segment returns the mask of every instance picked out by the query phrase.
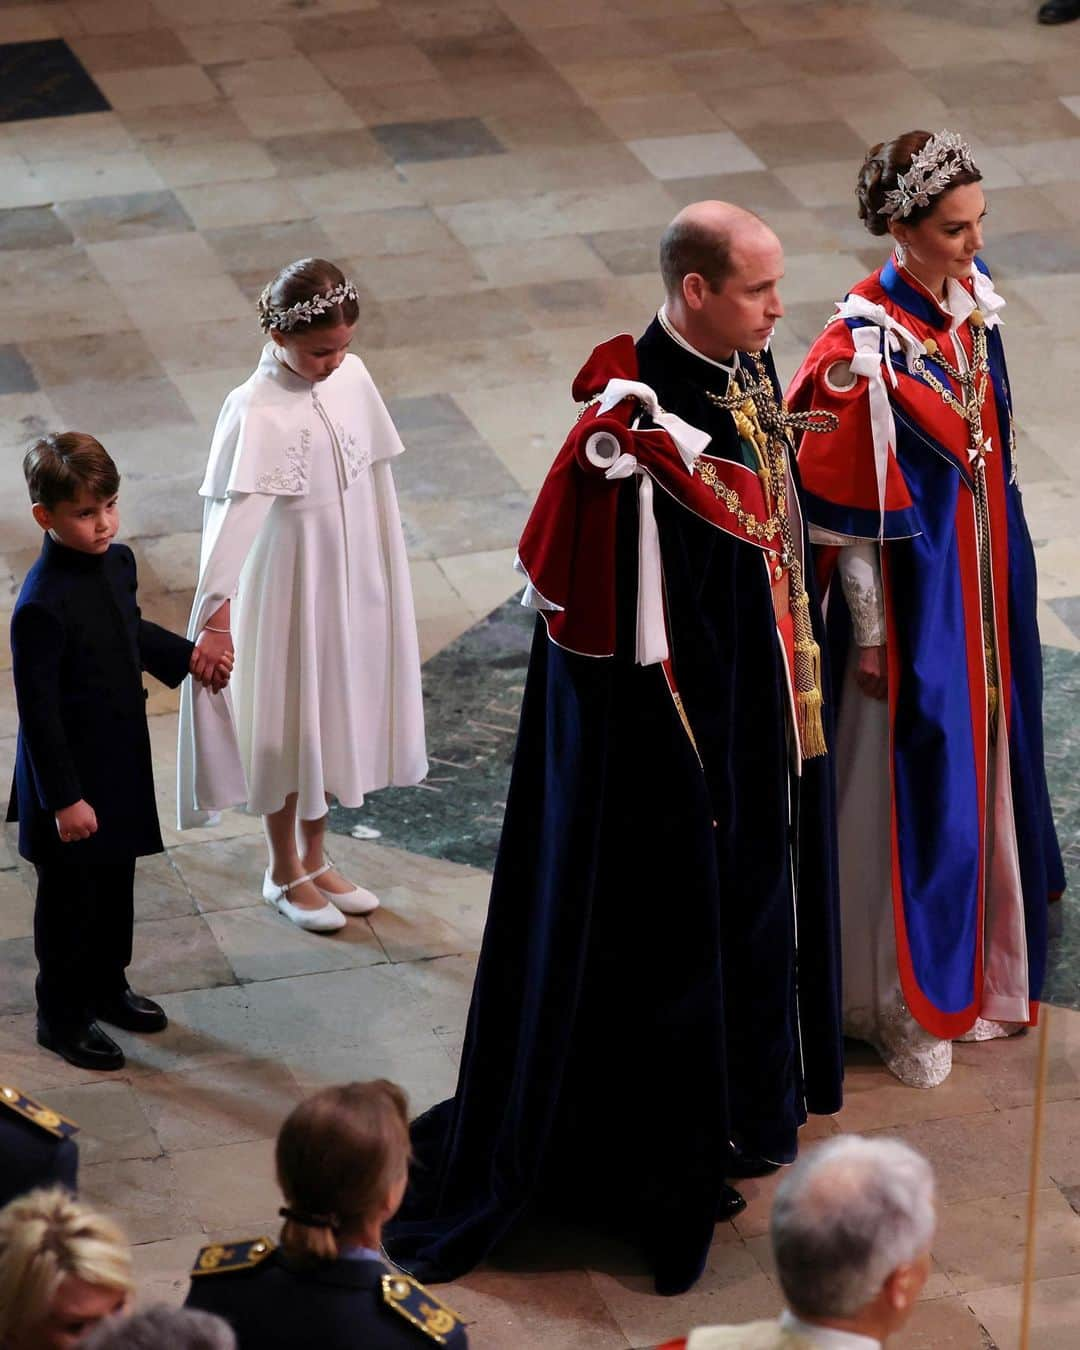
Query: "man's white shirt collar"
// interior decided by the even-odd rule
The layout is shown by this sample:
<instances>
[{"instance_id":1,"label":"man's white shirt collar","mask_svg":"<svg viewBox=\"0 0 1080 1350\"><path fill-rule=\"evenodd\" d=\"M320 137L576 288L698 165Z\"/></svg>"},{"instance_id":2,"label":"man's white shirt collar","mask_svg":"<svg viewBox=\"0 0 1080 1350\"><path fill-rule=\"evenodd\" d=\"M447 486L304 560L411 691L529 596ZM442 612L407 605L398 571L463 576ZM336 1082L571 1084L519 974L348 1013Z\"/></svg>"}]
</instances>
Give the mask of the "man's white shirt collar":
<instances>
[{"instance_id":1,"label":"man's white shirt collar","mask_svg":"<svg viewBox=\"0 0 1080 1350\"><path fill-rule=\"evenodd\" d=\"M735 351L732 363L728 364L714 360L706 356L690 344L676 329L670 320L666 312L666 305L662 305L658 311L657 317L664 330L672 340L699 359L722 370L730 376L734 376L740 368L740 359L738 351Z\"/></svg>"},{"instance_id":2,"label":"man's white shirt collar","mask_svg":"<svg viewBox=\"0 0 1080 1350\"><path fill-rule=\"evenodd\" d=\"M785 1310L780 1317L780 1326L785 1330L799 1335L821 1350L881 1350L881 1342L873 1338L832 1328L824 1327L806 1322L789 1310Z\"/></svg>"}]
</instances>

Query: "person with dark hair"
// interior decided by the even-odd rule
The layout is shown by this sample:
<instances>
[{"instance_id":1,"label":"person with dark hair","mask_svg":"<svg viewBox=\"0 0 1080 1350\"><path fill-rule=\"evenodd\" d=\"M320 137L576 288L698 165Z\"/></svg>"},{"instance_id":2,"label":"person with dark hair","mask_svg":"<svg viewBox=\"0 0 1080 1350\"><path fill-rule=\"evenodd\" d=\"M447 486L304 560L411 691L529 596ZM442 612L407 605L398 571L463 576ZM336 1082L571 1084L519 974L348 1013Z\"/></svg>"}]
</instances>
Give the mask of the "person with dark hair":
<instances>
[{"instance_id":1,"label":"person with dark hair","mask_svg":"<svg viewBox=\"0 0 1080 1350\"><path fill-rule=\"evenodd\" d=\"M235 677L228 698L187 690L181 702L178 762L178 812L180 829L205 824L222 808L241 804L263 817L270 859L262 883L262 897L301 928L326 933L342 928L348 914L369 914L379 903L376 895L340 875L324 851L329 796L353 808L379 787L418 783L427 773L418 645L407 558L390 463L404 448L366 366L350 349L359 321L359 291L332 262L306 258L284 268L259 297L259 317L269 338L253 376L228 395L218 420L200 493L205 498L201 569L188 631L206 668L235 650Z\"/></svg>"},{"instance_id":2,"label":"person with dark hair","mask_svg":"<svg viewBox=\"0 0 1080 1350\"><path fill-rule=\"evenodd\" d=\"M79 1344L79 1350L237 1350L236 1336L225 1320L212 1314L192 1309L159 1306L126 1316L112 1317L99 1324Z\"/></svg>"},{"instance_id":3,"label":"person with dark hair","mask_svg":"<svg viewBox=\"0 0 1080 1350\"><path fill-rule=\"evenodd\" d=\"M642 1248L661 1294L682 1293L701 1275L717 1221L731 1219L745 1204L728 1180L764 1173L792 1160L807 1112L832 1113L841 1105L839 958L828 709L821 704L821 618L806 555L789 429L767 345L779 316L783 254L777 237L758 217L722 202L700 202L679 213L660 244L667 299L637 344L627 334L598 346L572 385L584 409L548 474L518 546L527 604L539 610L505 817L456 1094L414 1122L411 1188L385 1239L392 1258L423 1279L451 1280L474 1265L536 1205L576 1223L612 1226Z\"/></svg>"},{"instance_id":4,"label":"person with dark hair","mask_svg":"<svg viewBox=\"0 0 1080 1350\"><path fill-rule=\"evenodd\" d=\"M1045 970L1048 904L1065 886L1043 763L1041 652L1036 617L1036 566L1018 484L1012 401L1002 342L1002 300L981 257L986 200L973 154L957 134L913 131L869 151L856 185L860 217L872 235L891 238L892 257L848 294L813 346L788 392L792 407L824 407L838 420L834 431L804 440L798 457L827 605L837 683L840 888L844 928L844 1009L848 1034L871 1043L902 1082L925 1088L942 1082L952 1067L951 1041L1000 1038L1035 1022Z\"/></svg>"},{"instance_id":5,"label":"person with dark hair","mask_svg":"<svg viewBox=\"0 0 1080 1350\"><path fill-rule=\"evenodd\" d=\"M238 1350L289 1350L300 1345L318 1346L322 1350L417 1350L427 1340L455 1350L466 1350L468 1339L460 1318L416 1281L387 1268L380 1251L382 1226L399 1207L406 1183L410 1158L406 1095L398 1086L383 1079L324 1088L295 1107L278 1132L275 1157L278 1182L285 1200L279 1246L266 1238L203 1247L195 1263L185 1305L222 1315L236 1331Z\"/></svg>"},{"instance_id":6,"label":"person with dark hair","mask_svg":"<svg viewBox=\"0 0 1080 1350\"><path fill-rule=\"evenodd\" d=\"M19 851L37 871L34 934L39 1043L82 1069L116 1070L124 1065L122 1049L99 1027L97 1018L130 1031L155 1032L167 1025L163 1009L130 989L125 972L132 956L135 858L163 850L156 808L142 673L144 669L174 688L197 666L191 642L143 619L138 606L135 559L129 547L117 543L119 474L109 454L92 436L71 432L41 438L26 454L23 465L35 520L45 534L42 552L23 583L11 620L14 683L19 715L19 733L9 818L19 821ZM200 679L220 689L227 681L231 659L225 654L197 670Z\"/></svg>"}]
</instances>

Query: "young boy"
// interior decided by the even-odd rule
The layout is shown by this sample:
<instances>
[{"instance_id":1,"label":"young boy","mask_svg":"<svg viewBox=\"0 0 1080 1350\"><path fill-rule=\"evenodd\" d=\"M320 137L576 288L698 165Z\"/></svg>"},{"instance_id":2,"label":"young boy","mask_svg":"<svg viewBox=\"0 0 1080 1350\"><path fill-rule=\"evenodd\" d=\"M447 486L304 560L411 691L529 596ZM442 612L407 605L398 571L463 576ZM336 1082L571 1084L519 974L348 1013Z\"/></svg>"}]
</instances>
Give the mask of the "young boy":
<instances>
[{"instance_id":1,"label":"young boy","mask_svg":"<svg viewBox=\"0 0 1080 1350\"><path fill-rule=\"evenodd\" d=\"M163 850L155 803L150 744L141 675L144 668L171 687L179 685L192 667L192 643L141 618L136 599L136 568L130 548L112 542L118 528L118 470L106 450L90 436L71 432L42 438L26 454L23 465L35 520L46 533L41 554L24 581L11 621L13 671L20 725L9 819L19 820L19 852L34 864L38 878L34 925L39 1043L79 1067L98 1070L120 1069L125 1061L120 1047L98 1026L96 1018L131 1031L158 1031L167 1025L163 1009L130 989L125 972L132 956L134 859ZM228 680L228 657L214 674L213 688Z\"/></svg>"}]
</instances>

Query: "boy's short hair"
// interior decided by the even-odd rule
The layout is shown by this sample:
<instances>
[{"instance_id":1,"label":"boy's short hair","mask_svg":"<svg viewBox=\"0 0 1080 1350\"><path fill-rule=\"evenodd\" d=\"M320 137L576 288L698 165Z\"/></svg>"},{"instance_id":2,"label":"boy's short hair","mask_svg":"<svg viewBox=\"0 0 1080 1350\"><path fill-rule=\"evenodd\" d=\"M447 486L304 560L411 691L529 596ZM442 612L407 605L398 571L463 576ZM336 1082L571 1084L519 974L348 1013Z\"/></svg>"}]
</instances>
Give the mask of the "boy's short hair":
<instances>
[{"instance_id":1,"label":"boy's short hair","mask_svg":"<svg viewBox=\"0 0 1080 1350\"><path fill-rule=\"evenodd\" d=\"M51 512L60 502L75 501L80 488L87 488L99 501L114 496L119 488L120 474L110 455L96 439L86 433L66 432L50 434L39 439L27 452L23 460L23 470L32 503L41 505Z\"/></svg>"}]
</instances>

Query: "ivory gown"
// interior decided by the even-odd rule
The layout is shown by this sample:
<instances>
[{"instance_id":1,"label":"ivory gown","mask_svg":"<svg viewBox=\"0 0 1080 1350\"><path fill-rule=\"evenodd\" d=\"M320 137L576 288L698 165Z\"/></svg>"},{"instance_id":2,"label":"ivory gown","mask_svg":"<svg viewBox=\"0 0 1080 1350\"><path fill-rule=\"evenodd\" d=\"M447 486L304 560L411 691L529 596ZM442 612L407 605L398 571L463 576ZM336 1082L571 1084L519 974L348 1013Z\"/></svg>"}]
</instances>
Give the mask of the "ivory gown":
<instances>
[{"instance_id":1,"label":"ivory gown","mask_svg":"<svg viewBox=\"0 0 1080 1350\"><path fill-rule=\"evenodd\" d=\"M418 645L407 559L389 459L404 449L362 360L350 354L331 377L313 386L280 363L269 343L253 376L225 400L201 493L206 498L200 576L189 629L193 639L224 600L231 597L236 662L230 687L219 696L187 683L182 696L178 766L178 812L180 829L209 823L211 813L236 804L261 815L281 808L288 793L298 792L300 818L315 819L326 812L326 793L353 807L379 787L418 783L427 773Z\"/></svg>"}]
</instances>

